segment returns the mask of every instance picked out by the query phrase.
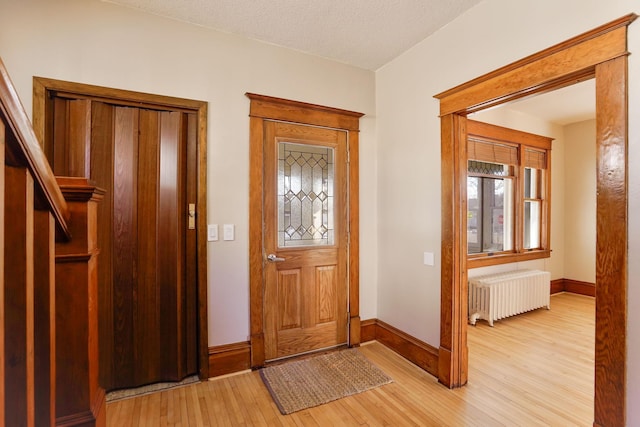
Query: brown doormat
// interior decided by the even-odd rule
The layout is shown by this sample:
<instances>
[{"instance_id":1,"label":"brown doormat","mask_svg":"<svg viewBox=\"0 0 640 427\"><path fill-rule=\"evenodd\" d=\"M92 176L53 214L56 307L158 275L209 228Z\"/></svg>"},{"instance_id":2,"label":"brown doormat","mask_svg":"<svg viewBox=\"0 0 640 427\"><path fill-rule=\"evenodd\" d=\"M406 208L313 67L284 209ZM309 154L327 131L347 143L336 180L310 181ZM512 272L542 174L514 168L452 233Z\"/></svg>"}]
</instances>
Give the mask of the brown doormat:
<instances>
[{"instance_id":1,"label":"brown doormat","mask_svg":"<svg viewBox=\"0 0 640 427\"><path fill-rule=\"evenodd\" d=\"M279 409L282 414L288 414L319 405L374 388L392 382L390 378L374 365L356 349L347 349L305 359L268 367L260 370L260 375Z\"/></svg>"}]
</instances>

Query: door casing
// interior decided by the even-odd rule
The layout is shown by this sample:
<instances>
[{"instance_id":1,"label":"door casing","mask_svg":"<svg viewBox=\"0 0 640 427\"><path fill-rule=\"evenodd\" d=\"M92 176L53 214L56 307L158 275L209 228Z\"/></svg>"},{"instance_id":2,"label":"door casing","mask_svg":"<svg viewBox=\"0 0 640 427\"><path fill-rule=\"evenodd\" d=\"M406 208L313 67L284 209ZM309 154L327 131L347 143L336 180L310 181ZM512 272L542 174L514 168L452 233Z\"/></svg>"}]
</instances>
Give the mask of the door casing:
<instances>
[{"instance_id":1,"label":"door casing","mask_svg":"<svg viewBox=\"0 0 640 427\"><path fill-rule=\"evenodd\" d=\"M40 77L33 77L33 125L36 135L40 141L45 141L46 127L48 118L46 117L47 103L51 98L51 92L62 92L79 95L95 100L142 108L179 110L195 113L197 118L196 179L196 230L197 308L197 329L198 374L201 380L209 378L208 347L207 285L207 264L206 241L207 226L206 203L206 158L207 136L207 103L203 101L191 100L97 86L70 82Z\"/></svg>"},{"instance_id":2,"label":"door casing","mask_svg":"<svg viewBox=\"0 0 640 427\"><path fill-rule=\"evenodd\" d=\"M549 91L593 78L596 82L597 195L595 391L594 404L594 426L624 426L626 413L626 345L628 236L627 185L628 103L627 28L638 16L631 14L434 96L440 100L442 176L442 236L441 317L438 381L451 388L460 387L467 383L468 365L467 334L467 299L466 184L467 140L466 115L520 98Z\"/></svg>"},{"instance_id":3,"label":"door casing","mask_svg":"<svg viewBox=\"0 0 640 427\"><path fill-rule=\"evenodd\" d=\"M349 307L348 322L348 346L360 345L359 286L359 176L358 157L359 135L359 120L364 114L355 112L261 95L246 93L250 101L250 202L249 235L250 289L250 324L251 368L262 367L265 363L263 279L266 254L263 253L263 178L264 158L263 154L264 120L289 122L304 125L324 127L347 131L348 135L349 167L348 176L348 226L350 234L348 245L348 303Z\"/></svg>"}]
</instances>

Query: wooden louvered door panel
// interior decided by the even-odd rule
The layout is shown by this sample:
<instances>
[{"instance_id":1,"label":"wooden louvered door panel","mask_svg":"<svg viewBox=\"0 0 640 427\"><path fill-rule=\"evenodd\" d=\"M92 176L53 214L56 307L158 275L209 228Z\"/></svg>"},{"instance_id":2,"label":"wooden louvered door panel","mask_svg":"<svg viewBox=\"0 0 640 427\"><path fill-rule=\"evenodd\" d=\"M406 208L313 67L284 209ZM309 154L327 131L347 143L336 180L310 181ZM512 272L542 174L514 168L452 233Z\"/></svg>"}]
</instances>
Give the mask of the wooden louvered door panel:
<instances>
[{"instance_id":1,"label":"wooden louvered door panel","mask_svg":"<svg viewBox=\"0 0 640 427\"><path fill-rule=\"evenodd\" d=\"M99 211L98 243L101 250L99 261L101 384L107 390L134 387L157 382L177 381L198 372L197 345L197 318L195 228L189 229L188 205L195 202L196 170L195 166L196 122L193 114L177 111L162 111L114 105L91 100L56 99L54 131L55 138L51 154L55 173L62 175L88 176L107 192Z\"/></svg>"},{"instance_id":2,"label":"wooden louvered door panel","mask_svg":"<svg viewBox=\"0 0 640 427\"><path fill-rule=\"evenodd\" d=\"M264 253L272 256L272 260L266 260L264 292L265 334L265 354L267 361L347 343L347 289L347 190L346 179L347 163L346 132L336 130L266 121L264 147Z\"/></svg>"}]
</instances>

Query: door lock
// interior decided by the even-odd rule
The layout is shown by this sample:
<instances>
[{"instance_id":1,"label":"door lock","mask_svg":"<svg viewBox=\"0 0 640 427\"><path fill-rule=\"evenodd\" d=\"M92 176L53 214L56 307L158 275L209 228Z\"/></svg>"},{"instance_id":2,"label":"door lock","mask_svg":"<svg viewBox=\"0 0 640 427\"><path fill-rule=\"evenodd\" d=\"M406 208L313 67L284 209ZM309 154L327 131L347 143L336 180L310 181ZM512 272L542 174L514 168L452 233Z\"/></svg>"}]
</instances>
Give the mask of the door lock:
<instances>
[{"instance_id":1,"label":"door lock","mask_svg":"<svg viewBox=\"0 0 640 427\"><path fill-rule=\"evenodd\" d=\"M195 229L195 215L196 217L195 204L193 203L189 203L188 206L188 229Z\"/></svg>"}]
</instances>

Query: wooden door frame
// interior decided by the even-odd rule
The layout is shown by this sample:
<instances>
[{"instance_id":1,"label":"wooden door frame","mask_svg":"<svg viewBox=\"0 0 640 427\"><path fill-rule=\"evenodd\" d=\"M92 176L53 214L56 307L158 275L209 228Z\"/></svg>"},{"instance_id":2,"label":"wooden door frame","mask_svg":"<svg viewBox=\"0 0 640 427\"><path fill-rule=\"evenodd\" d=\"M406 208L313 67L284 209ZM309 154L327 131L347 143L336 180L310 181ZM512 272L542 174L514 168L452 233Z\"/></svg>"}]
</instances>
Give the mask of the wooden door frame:
<instances>
[{"instance_id":1,"label":"wooden door frame","mask_svg":"<svg viewBox=\"0 0 640 427\"><path fill-rule=\"evenodd\" d=\"M52 119L45 116L47 105L53 93L62 92L113 104L142 108L179 110L190 113L195 113L197 118L197 153L196 226L197 297L198 301L197 313L198 361L198 371L200 380L209 378L207 294L207 262L206 163L207 137L207 102L144 93L70 82L39 77L33 77L33 128L40 142L44 147L46 130Z\"/></svg>"},{"instance_id":2,"label":"wooden door frame","mask_svg":"<svg viewBox=\"0 0 640 427\"><path fill-rule=\"evenodd\" d=\"M263 178L264 160L263 156L264 122L268 120L331 128L346 131L348 135L349 168L348 173L348 228L350 237L348 243L348 302L349 306L348 323L348 346L356 346L360 344L359 287L359 159L358 155L359 139L359 120L364 114L355 112L261 95L246 93L250 101L250 186L249 243L250 281L250 328L251 368L258 368L265 364L264 321L264 304L263 283L265 259L263 248Z\"/></svg>"},{"instance_id":3,"label":"wooden door frame","mask_svg":"<svg viewBox=\"0 0 640 427\"><path fill-rule=\"evenodd\" d=\"M450 388L459 387L467 382L468 363L467 344L467 312L468 300L466 237L466 114L521 98L553 90L592 78L596 78L597 204L596 316L594 426L624 426L626 410L626 324L628 215L627 208L627 169L628 111L627 28L638 16L630 14L619 19L435 96L440 100L442 176L442 233L441 324L439 358L439 381Z\"/></svg>"}]
</instances>

